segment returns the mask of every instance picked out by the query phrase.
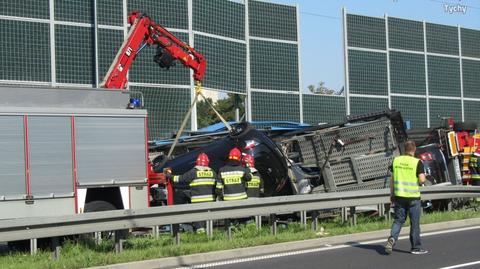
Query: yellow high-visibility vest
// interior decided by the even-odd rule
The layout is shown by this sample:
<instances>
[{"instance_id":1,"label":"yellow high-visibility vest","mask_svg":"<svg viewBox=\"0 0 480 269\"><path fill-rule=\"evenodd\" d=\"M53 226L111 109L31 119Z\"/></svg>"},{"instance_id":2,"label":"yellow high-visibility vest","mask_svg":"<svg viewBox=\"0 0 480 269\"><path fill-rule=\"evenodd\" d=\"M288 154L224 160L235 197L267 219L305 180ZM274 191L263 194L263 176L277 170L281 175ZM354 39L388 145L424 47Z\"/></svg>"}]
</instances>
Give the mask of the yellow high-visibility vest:
<instances>
[{"instance_id":1,"label":"yellow high-visibility vest","mask_svg":"<svg viewBox=\"0 0 480 269\"><path fill-rule=\"evenodd\" d=\"M394 195L398 197L413 198L420 198L419 184L419 180L417 174L417 166L420 159L410 156L405 155L403 156L399 156L394 159L393 164L394 188Z\"/></svg>"}]
</instances>

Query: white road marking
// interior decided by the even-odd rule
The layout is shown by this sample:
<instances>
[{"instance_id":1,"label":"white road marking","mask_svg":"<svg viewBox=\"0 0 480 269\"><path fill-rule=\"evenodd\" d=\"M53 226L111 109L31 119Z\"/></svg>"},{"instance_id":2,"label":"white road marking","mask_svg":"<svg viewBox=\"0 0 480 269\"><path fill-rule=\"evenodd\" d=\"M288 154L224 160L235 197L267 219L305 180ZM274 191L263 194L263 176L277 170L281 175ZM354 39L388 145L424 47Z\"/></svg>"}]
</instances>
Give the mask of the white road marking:
<instances>
[{"instance_id":1,"label":"white road marking","mask_svg":"<svg viewBox=\"0 0 480 269\"><path fill-rule=\"evenodd\" d=\"M185 269L189 268L193 269L198 268L205 268L247 262L269 259L289 256L298 255L331 250L345 248L355 246L373 244L377 243L386 242L386 239L378 239L374 240L349 244L344 244L333 246L329 246L316 248L311 249L288 252L279 253L245 258L236 259L227 261L222 261L190 266L191 267L179 267L176 269ZM425 233L421 234L422 237L424 237L442 234L479 229L480 229L480 226L475 226L473 227L469 227L440 231ZM409 238L409 235L399 237L399 240ZM443 268L438 268L440 269L461 268L459 267L445 267ZM468 266L474 264L465 264L462 266ZM475 264L480 263L480 261L473 263Z\"/></svg>"},{"instance_id":2,"label":"white road marking","mask_svg":"<svg viewBox=\"0 0 480 269\"><path fill-rule=\"evenodd\" d=\"M452 269L456 268L467 267L473 265L480 264L480 261L477 261L473 262L461 264L445 267L439 268L440 269Z\"/></svg>"}]
</instances>

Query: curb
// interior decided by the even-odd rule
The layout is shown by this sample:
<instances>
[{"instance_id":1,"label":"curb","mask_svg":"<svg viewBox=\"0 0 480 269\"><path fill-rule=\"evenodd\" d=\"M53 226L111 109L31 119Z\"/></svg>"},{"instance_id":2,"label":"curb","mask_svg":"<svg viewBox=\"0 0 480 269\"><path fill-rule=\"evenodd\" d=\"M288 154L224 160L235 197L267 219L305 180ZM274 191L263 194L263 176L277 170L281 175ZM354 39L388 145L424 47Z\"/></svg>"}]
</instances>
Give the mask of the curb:
<instances>
[{"instance_id":1,"label":"curb","mask_svg":"<svg viewBox=\"0 0 480 269\"><path fill-rule=\"evenodd\" d=\"M198 264L217 262L226 260L246 258L254 256L258 256L316 248L327 245L351 244L357 242L387 238L390 230L381 230L370 232L344 235L282 243L219 251L164 258L117 264L104 266L92 267L89 269L127 269L131 268L140 269L155 269L191 266ZM480 226L480 218L473 219L469 219L445 222L428 224L421 225L422 233L454 229L458 228ZM409 234L409 227L403 227L400 236Z\"/></svg>"}]
</instances>

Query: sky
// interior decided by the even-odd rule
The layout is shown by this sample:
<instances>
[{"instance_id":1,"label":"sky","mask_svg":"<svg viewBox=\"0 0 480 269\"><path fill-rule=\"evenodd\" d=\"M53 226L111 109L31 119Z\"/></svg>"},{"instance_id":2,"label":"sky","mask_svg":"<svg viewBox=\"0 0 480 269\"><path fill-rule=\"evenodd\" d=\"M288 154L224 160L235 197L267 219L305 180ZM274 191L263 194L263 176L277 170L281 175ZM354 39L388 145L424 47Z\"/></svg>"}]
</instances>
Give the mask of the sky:
<instances>
[{"instance_id":1,"label":"sky","mask_svg":"<svg viewBox=\"0 0 480 269\"><path fill-rule=\"evenodd\" d=\"M457 26L480 30L480 0L349 0L269 0L269 2L298 5L300 9L300 28L301 80L303 92L307 92L307 85L316 85L321 81L325 81L325 87L340 91L344 84L343 44L342 21L342 7L345 7L348 13L378 17L382 17L386 14L390 17L394 17ZM467 7L465 12L450 12L446 10L445 5L455 6L459 5Z\"/></svg>"}]
</instances>

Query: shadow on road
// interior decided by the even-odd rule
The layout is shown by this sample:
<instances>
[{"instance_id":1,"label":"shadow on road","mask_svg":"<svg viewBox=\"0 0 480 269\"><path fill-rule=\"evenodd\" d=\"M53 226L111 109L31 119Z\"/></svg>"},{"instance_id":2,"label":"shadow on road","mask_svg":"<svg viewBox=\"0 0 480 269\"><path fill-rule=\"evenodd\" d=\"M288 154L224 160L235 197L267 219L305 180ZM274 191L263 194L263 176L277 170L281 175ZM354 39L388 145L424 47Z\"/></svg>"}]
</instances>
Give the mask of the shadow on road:
<instances>
[{"instance_id":1,"label":"shadow on road","mask_svg":"<svg viewBox=\"0 0 480 269\"><path fill-rule=\"evenodd\" d=\"M373 245L365 244L361 244L357 242L348 242L347 244L357 248L376 251L379 255L389 255L385 252L385 248L384 245L377 244Z\"/></svg>"}]
</instances>

